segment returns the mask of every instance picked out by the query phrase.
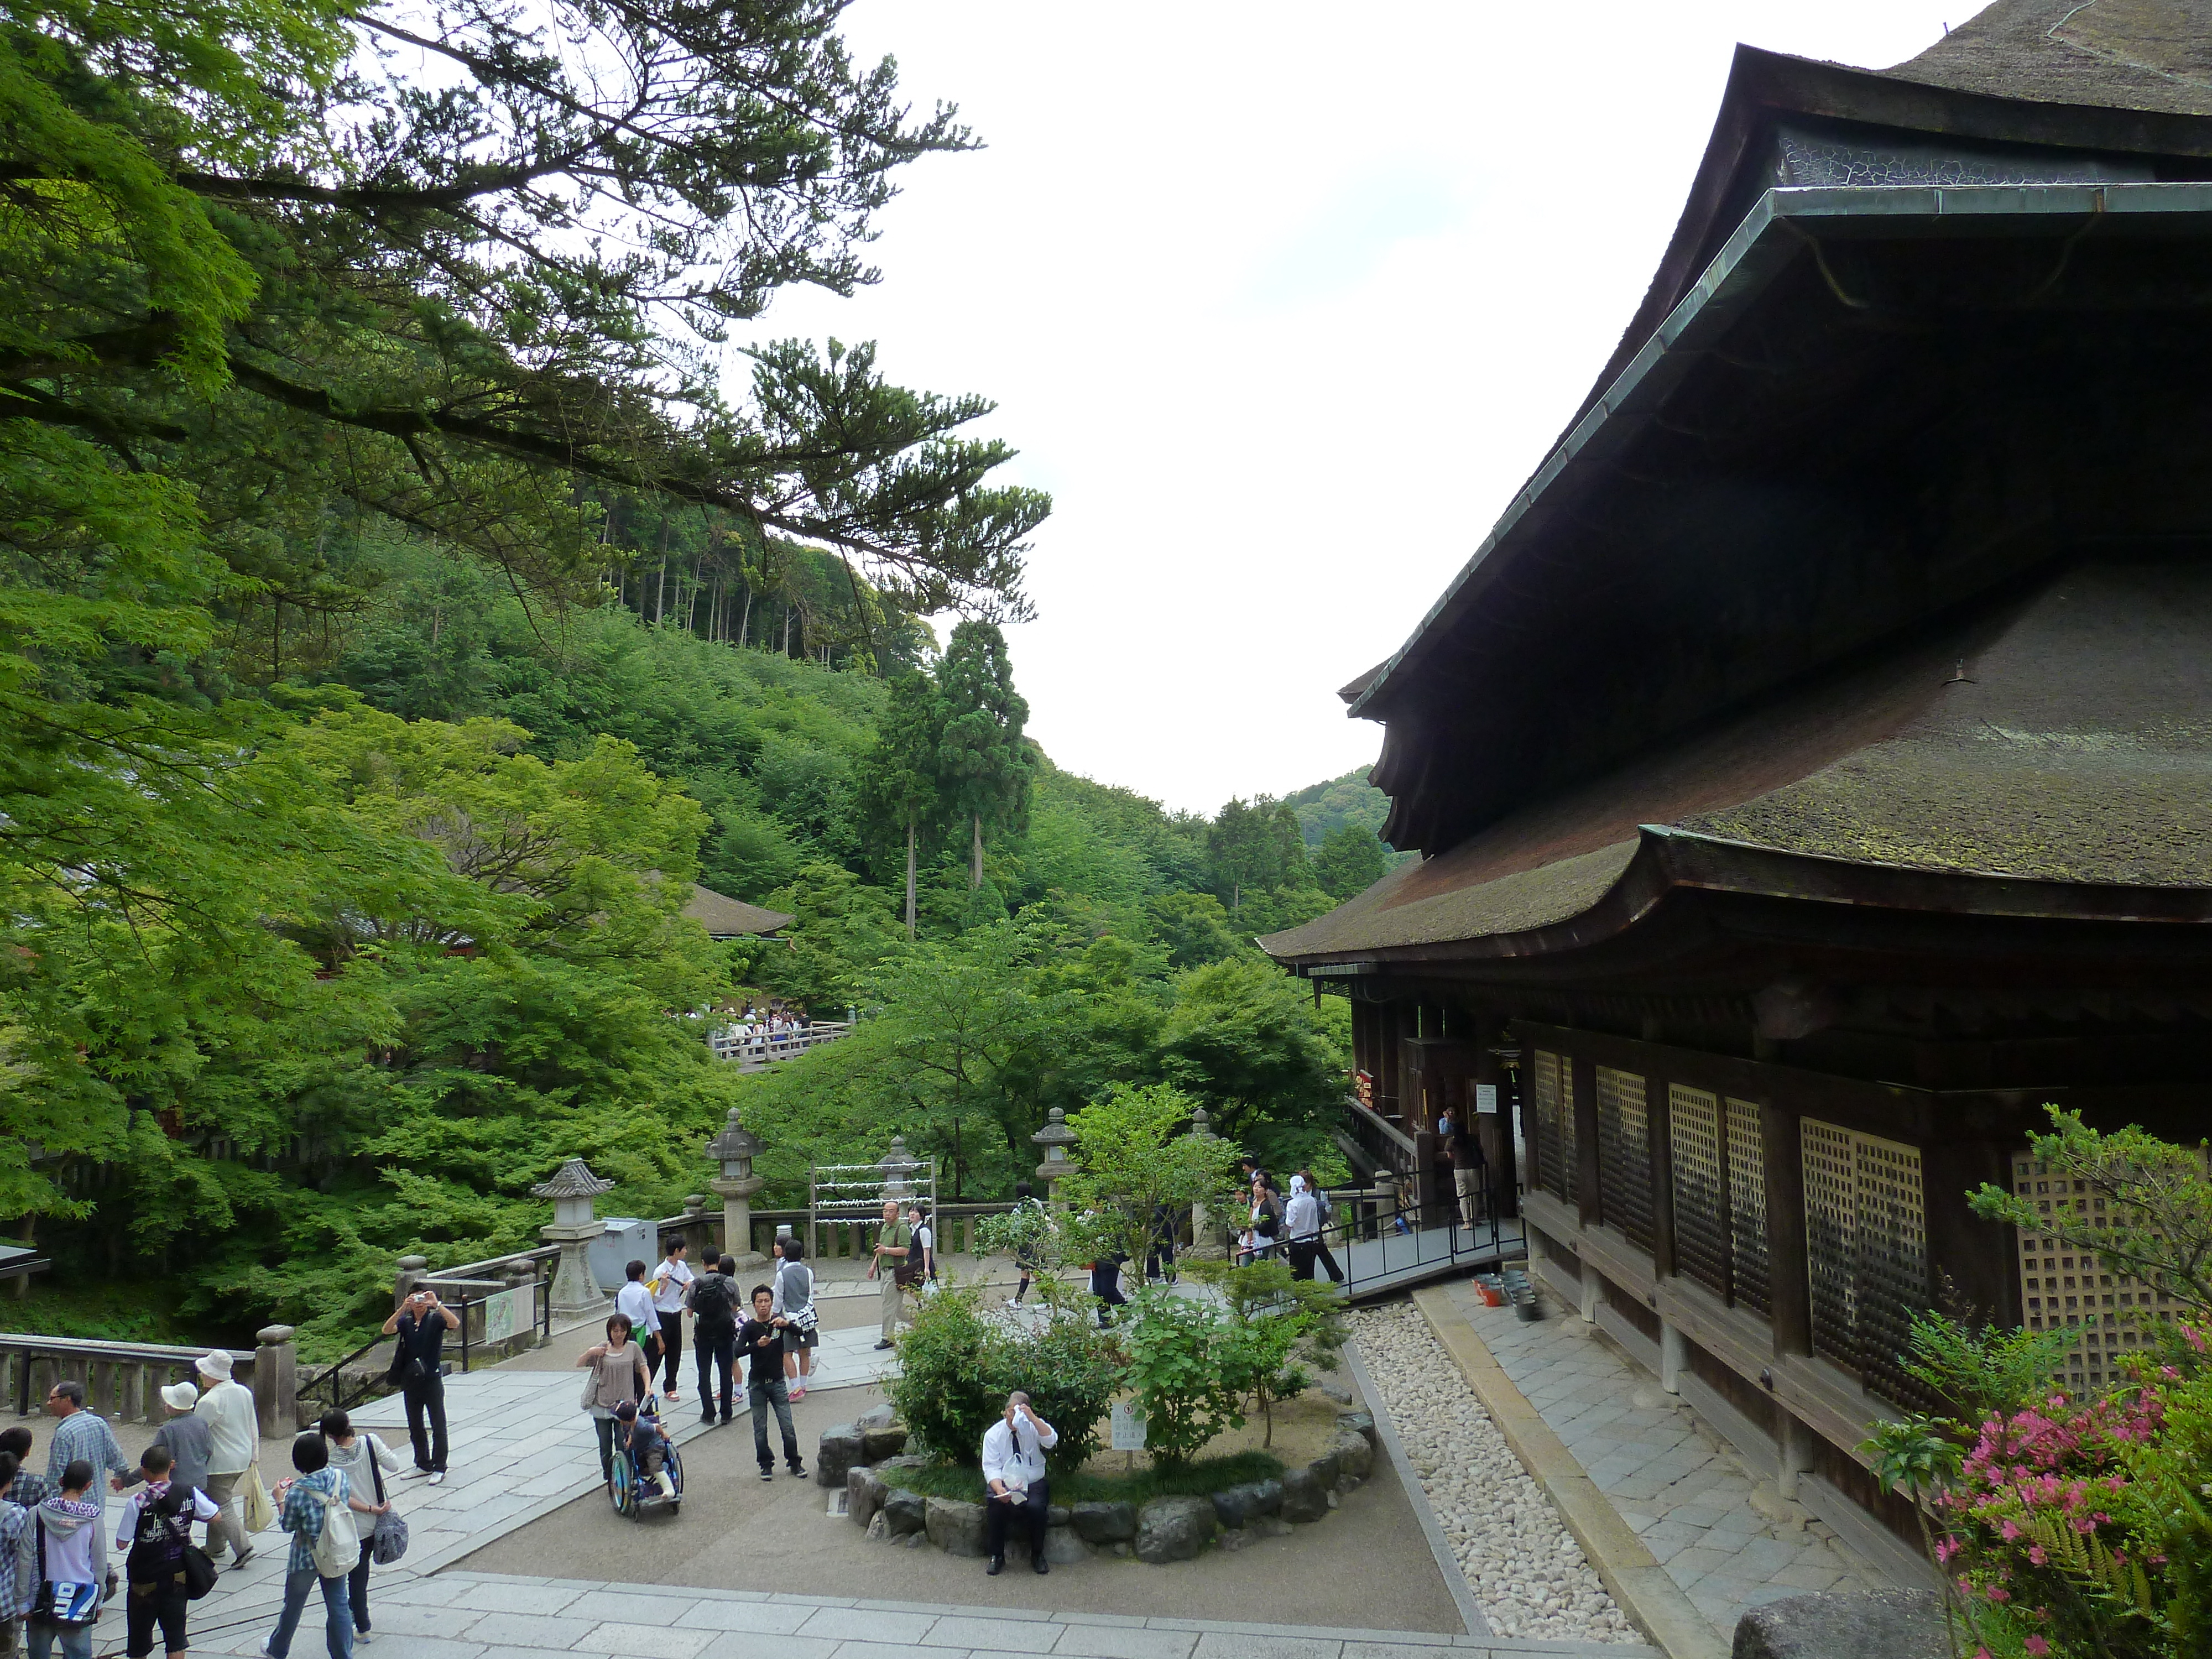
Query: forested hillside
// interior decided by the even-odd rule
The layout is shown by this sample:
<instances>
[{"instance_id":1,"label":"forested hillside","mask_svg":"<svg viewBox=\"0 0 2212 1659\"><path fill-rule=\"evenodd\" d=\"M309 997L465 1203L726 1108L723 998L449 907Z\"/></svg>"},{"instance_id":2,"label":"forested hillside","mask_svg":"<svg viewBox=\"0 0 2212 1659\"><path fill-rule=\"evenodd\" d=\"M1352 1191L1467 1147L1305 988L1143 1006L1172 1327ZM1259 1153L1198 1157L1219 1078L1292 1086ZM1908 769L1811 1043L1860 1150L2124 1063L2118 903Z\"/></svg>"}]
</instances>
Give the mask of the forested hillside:
<instances>
[{"instance_id":1,"label":"forested hillside","mask_svg":"<svg viewBox=\"0 0 2212 1659\"><path fill-rule=\"evenodd\" d=\"M786 1182L811 1149L878 1148L896 1130L951 1161L964 1194L1002 1192L1042 1113L1122 1080L1174 1080L1276 1159L1318 1152L1342 1060L1340 1021L1264 965L1249 937L1319 913L1383 855L1371 836L1310 858L1294 813L1266 799L1201 821L1058 771L1034 745L999 623L1027 615L1022 572L1046 499L995 480L1011 449L977 430L991 404L898 386L867 347L754 334L778 288L873 282L862 255L901 166L974 143L951 110L910 111L890 64L852 62L829 3L722 12L703 33L667 7L452 7L435 40L378 1L13 7L0 56L0 1218L56 1264L14 1316L33 1329L228 1338L277 1317L327 1352L377 1317L399 1253L453 1262L532 1243L546 1210L528 1188L573 1155L617 1182L609 1210L662 1215L702 1183L704 1139L740 1103ZM862 1034L770 1081L740 1078L702 1040L721 1008L755 995L869 1011ZM694 881L794 914L787 939L716 944L682 913ZM969 617L939 641L917 617Z\"/></svg>"}]
</instances>

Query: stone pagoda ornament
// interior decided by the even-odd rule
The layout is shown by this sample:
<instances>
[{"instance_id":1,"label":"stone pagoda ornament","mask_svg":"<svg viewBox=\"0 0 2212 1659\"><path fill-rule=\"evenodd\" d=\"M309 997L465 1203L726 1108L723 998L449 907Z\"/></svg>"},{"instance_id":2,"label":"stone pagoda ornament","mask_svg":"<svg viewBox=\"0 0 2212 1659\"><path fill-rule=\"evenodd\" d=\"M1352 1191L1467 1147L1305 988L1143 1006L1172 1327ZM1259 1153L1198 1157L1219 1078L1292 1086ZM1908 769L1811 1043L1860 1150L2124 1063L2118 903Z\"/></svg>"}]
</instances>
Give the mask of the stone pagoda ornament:
<instances>
[{"instance_id":1,"label":"stone pagoda ornament","mask_svg":"<svg viewBox=\"0 0 2212 1659\"><path fill-rule=\"evenodd\" d=\"M1048 1111L1046 1126L1031 1136L1032 1142L1043 1149L1043 1160L1036 1171L1036 1178L1047 1185L1049 1202L1056 1207L1061 1203L1057 1184L1079 1166L1070 1158L1068 1149L1078 1143L1079 1136L1066 1126L1064 1109L1054 1107Z\"/></svg>"},{"instance_id":2,"label":"stone pagoda ornament","mask_svg":"<svg viewBox=\"0 0 2212 1659\"><path fill-rule=\"evenodd\" d=\"M890 1149L877 1166L883 1173L883 1198L902 1205L915 1194L915 1176L924 1166L910 1155L901 1134L894 1134Z\"/></svg>"},{"instance_id":3,"label":"stone pagoda ornament","mask_svg":"<svg viewBox=\"0 0 2212 1659\"><path fill-rule=\"evenodd\" d=\"M560 1247L561 1252L550 1293L551 1308L556 1315L576 1316L593 1313L607 1305L609 1293L596 1284L587 1260L587 1247L605 1229L594 1213L595 1197L611 1189L615 1183L595 1176L582 1158L571 1158L549 1180L533 1186L531 1194L554 1201L554 1224L541 1229L541 1238Z\"/></svg>"},{"instance_id":4,"label":"stone pagoda ornament","mask_svg":"<svg viewBox=\"0 0 2212 1659\"><path fill-rule=\"evenodd\" d=\"M740 1269L763 1265L766 1260L753 1249L749 1201L765 1185L764 1177L754 1174L751 1163L763 1146L759 1138L742 1126L738 1108L730 1107L721 1132L707 1144L707 1154L720 1164L720 1173L707 1183L723 1201L723 1252L731 1255Z\"/></svg>"}]
</instances>

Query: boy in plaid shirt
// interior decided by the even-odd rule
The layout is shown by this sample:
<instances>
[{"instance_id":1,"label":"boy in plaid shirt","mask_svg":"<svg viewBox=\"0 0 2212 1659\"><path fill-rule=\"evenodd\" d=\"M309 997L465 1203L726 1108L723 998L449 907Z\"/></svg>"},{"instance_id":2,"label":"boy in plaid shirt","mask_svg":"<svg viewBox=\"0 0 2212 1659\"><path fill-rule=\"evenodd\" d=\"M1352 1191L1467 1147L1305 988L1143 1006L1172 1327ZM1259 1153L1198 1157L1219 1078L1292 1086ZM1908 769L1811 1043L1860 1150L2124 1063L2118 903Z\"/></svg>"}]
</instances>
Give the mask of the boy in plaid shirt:
<instances>
[{"instance_id":1,"label":"boy in plaid shirt","mask_svg":"<svg viewBox=\"0 0 2212 1659\"><path fill-rule=\"evenodd\" d=\"M298 1474L278 1484L279 1525L292 1538L283 1606L276 1630L261 1643L260 1652L272 1659L285 1659L310 1595L319 1585L325 1602L327 1644L330 1659L350 1659L356 1634L349 1603L348 1574L323 1577L313 1553L326 1522L325 1501L335 1500L360 1513L374 1516L387 1506L353 1498L346 1474L329 1467L329 1444L319 1432L308 1431L295 1438L291 1458Z\"/></svg>"}]
</instances>

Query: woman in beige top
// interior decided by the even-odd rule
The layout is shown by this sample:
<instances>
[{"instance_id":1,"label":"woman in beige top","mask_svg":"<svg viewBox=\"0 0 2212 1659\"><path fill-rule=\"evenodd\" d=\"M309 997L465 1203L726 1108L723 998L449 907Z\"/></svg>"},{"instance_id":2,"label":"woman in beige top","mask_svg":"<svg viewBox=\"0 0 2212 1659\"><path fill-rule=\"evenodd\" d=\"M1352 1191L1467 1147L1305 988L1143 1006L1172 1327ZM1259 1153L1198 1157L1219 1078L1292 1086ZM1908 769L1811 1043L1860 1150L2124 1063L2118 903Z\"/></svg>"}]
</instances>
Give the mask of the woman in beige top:
<instances>
[{"instance_id":1,"label":"woman in beige top","mask_svg":"<svg viewBox=\"0 0 2212 1659\"><path fill-rule=\"evenodd\" d=\"M583 1403L595 1421L604 1479L611 1486L613 1447L617 1419L614 1408L625 1401L641 1402L652 1390L643 1348L632 1339L632 1321L618 1312L607 1320L607 1342L588 1348L577 1360L577 1367L592 1370Z\"/></svg>"}]
</instances>

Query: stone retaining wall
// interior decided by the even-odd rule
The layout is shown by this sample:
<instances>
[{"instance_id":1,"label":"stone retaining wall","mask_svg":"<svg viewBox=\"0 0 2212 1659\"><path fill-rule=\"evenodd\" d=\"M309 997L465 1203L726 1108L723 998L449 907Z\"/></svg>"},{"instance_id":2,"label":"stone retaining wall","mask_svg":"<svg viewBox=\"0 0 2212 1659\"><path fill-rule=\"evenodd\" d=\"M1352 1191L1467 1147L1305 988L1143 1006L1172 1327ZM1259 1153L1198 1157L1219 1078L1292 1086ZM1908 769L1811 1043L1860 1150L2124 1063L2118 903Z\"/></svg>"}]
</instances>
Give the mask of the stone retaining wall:
<instances>
[{"instance_id":1,"label":"stone retaining wall","mask_svg":"<svg viewBox=\"0 0 2212 1659\"><path fill-rule=\"evenodd\" d=\"M1085 1502L1048 1508L1046 1559L1059 1565L1106 1553L1157 1565L1194 1559L1208 1547L1234 1550L1255 1539L1286 1534L1293 1525L1319 1522L1373 1471L1377 1437L1371 1413L1358 1410L1339 1414L1337 1433L1321 1457L1286 1470L1280 1479L1239 1485L1206 1496L1160 1498L1139 1505L1127 1502ZM856 1421L825 1431L817 1450L817 1478L824 1486L845 1486L849 1518L872 1539L917 1548L926 1541L953 1555L980 1559L985 1553L985 1508L980 1504L922 1495L890 1484L884 1470L928 1466L932 1459L904 1452L908 1433L882 1405ZM1026 1559L1026 1531L1009 1541Z\"/></svg>"}]
</instances>

